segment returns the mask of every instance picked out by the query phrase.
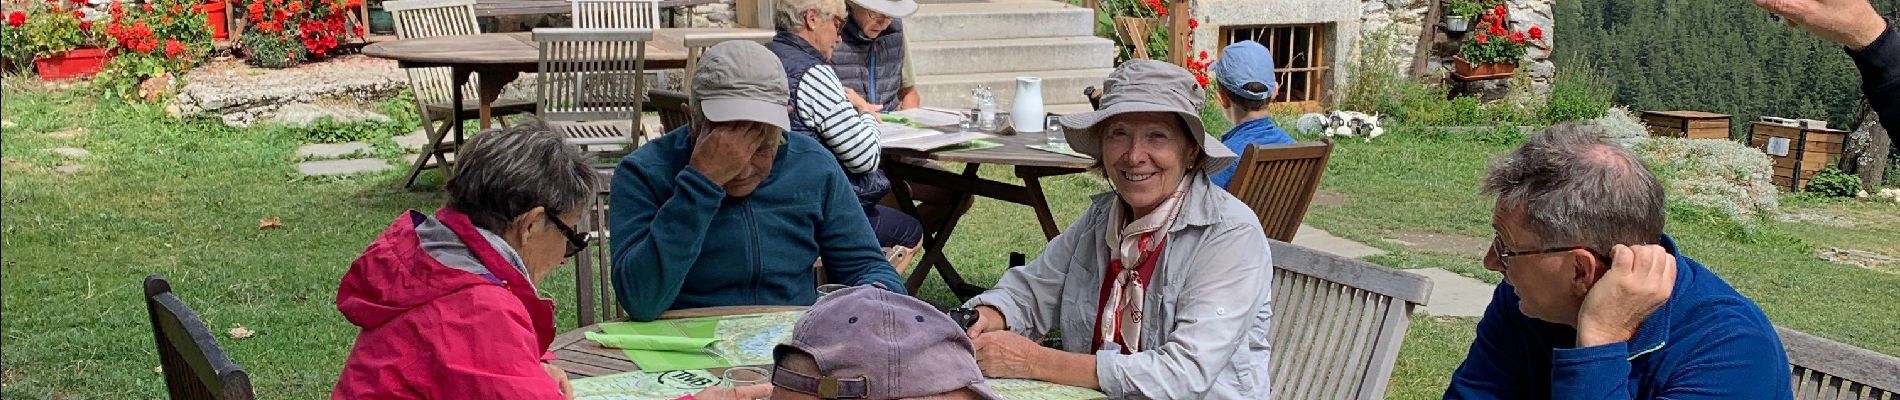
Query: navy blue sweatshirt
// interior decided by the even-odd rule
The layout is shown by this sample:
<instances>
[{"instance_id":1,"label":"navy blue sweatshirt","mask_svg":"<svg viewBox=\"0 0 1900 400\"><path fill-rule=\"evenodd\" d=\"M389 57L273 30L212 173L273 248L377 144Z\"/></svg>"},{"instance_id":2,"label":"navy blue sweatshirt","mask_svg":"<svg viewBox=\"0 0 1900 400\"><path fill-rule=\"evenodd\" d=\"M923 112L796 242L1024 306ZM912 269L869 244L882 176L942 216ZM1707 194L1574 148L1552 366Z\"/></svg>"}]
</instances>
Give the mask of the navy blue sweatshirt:
<instances>
[{"instance_id":1,"label":"navy blue sweatshirt","mask_svg":"<svg viewBox=\"0 0 1900 400\"><path fill-rule=\"evenodd\" d=\"M1881 123L1895 143L1900 143L1900 38L1896 38L1896 34L1891 25L1873 43L1859 51L1848 51L1860 71L1863 84L1863 90L1872 108L1878 115Z\"/></svg>"},{"instance_id":2,"label":"navy blue sweatshirt","mask_svg":"<svg viewBox=\"0 0 1900 400\"><path fill-rule=\"evenodd\" d=\"M1574 328L1530 318L1519 312L1518 297L1511 284L1500 284L1476 329L1478 333L1463 364L1456 370L1444 397L1450 399L1792 399L1788 361L1775 330L1760 308L1699 263L1682 255L1671 238L1664 236L1661 244L1676 256L1677 276L1670 298L1644 322L1629 341L1577 349Z\"/></svg>"}]
</instances>

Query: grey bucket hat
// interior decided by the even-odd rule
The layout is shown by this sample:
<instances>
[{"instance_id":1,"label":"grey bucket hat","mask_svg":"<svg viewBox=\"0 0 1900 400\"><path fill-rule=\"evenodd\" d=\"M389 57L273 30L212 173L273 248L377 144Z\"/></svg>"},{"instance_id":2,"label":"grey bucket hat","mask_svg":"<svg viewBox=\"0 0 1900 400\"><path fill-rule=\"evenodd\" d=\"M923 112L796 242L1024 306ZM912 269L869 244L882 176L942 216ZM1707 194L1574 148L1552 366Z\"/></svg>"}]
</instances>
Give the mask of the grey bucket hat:
<instances>
[{"instance_id":1,"label":"grey bucket hat","mask_svg":"<svg viewBox=\"0 0 1900 400\"><path fill-rule=\"evenodd\" d=\"M967 389L986 400L1002 400L987 385L975 358L973 345L963 330L947 315L921 300L873 286L857 286L840 290L820 298L794 326L791 339L773 350L775 361L781 361L792 349L809 354L818 364L820 376L809 376L781 368L772 375L773 384L779 388L826 398L879 400L921 397Z\"/></svg>"},{"instance_id":2,"label":"grey bucket hat","mask_svg":"<svg viewBox=\"0 0 1900 400\"><path fill-rule=\"evenodd\" d=\"M894 18L907 18L916 12L919 8L919 4L914 0L851 0L851 3L860 7Z\"/></svg>"},{"instance_id":3,"label":"grey bucket hat","mask_svg":"<svg viewBox=\"0 0 1900 400\"><path fill-rule=\"evenodd\" d=\"M783 130L790 130L789 115L789 95L786 76L776 55L757 42L734 40L716 44L705 51L693 75L692 90L699 103L700 112L711 122L726 122L740 120L761 122L773 125Z\"/></svg>"},{"instance_id":4,"label":"grey bucket hat","mask_svg":"<svg viewBox=\"0 0 1900 400\"><path fill-rule=\"evenodd\" d=\"M1199 114L1205 102L1205 92L1190 72L1176 65L1154 60L1132 60L1124 63L1110 74L1105 81L1099 109L1091 112L1065 115L1059 119L1065 130L1065 135L1074 150L1102 161L1101 135L1092 128L1115 116L1128 113L1153 112L1174 113L1182 119L1190 131L1186 135L1196 141L1202 153L1201 170L1210 173L1222 170L1238 161L1238 156L1215 138L1207 133Z\"/></svg>"}]
</instances>

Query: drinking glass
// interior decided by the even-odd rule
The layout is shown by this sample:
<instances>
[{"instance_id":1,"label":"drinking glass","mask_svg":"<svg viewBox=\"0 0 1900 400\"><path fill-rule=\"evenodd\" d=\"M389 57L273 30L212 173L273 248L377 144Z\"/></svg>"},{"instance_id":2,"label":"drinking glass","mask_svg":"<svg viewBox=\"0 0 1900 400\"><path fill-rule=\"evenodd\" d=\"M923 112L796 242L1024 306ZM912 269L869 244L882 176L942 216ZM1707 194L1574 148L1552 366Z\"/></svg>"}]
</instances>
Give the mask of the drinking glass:
<instances>
[{"instance_id":1,"label":"drinking glass","mask_svg":"<svg viewBox=\"0 0 1900 400\"><path fill-rule=\"evenodd\" d=\"M1064 130L1060 122L1060 116L1049 116L1046 120L1045 128L1046 140L1045 145L1049 148L1059 150L1067 150L1069 145L1064 134Z\"/></svg>"},{"instance_id":2,"label":"drinking glass","mask_svg":"<svg viewBox=\"0 0 1900 400\"><path fill-rule=\"evenodd\" d=\"M753 367L732 367L725 370L722 374L721 388L736 388L756 385L768 383L769 377L769 372L763 368Z\"/></svg>"}]
</instances>

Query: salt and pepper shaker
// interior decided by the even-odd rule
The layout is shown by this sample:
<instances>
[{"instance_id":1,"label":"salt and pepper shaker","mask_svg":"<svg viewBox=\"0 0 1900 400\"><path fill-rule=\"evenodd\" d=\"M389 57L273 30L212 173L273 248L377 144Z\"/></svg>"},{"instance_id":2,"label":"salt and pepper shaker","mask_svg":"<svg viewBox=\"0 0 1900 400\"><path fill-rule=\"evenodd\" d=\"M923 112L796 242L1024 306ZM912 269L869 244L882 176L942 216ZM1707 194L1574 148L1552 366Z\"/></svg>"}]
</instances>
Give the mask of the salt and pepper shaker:
<instances>
[{"instance_id":1,"label":"salt and pepper shaker","mask_svg":"<svg viewBox=\"0 0 1900 400\"><path fill-rule=\"evenodd\" d=\"M996 130L998 125L997 116L997 106L995 98L991 90L986 86L980 86L974 90L972 96L977 112L977 130L983 132L992 132Z\"/></svg>"}]
</instances>

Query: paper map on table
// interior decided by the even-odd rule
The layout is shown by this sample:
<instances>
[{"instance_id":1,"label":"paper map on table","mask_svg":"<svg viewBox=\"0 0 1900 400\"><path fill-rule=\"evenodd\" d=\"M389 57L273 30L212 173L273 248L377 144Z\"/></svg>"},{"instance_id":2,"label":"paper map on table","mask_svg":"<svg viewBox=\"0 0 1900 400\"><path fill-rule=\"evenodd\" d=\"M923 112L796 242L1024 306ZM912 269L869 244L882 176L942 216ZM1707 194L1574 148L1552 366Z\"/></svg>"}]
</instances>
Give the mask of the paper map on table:
<instances>
[{"instance_id":1,"label":"paper map on table","mask_svg":"<svg viewBox=\"0 0 1900 400\"><path fill-rule=\"evenodd\" d=\"M1106 399L1106 394L1094 390L1034 380L1012 379L987 379L985 384L1003 398L1014 400L1085 400Z\"/></svg>"},{"instance_id":2,"label":"paper map on table","mask_svg":"<svg viewBox=\"0 0 1900 400\"><path fill-rule=\"evenodd\" d=\"M776 345L789 339L794 324L804 311L654 321L650 322L624 322L601 324L603 331L609 334L629 334L710 339L719 339L709 348L684 351L625 350L630 359L644 371L668 371L763 365L772 364L772 351Z\"/></svg>"},{"instance_id":3,"label":"paper map on table","mask_svg":"<svg viewBox=\"0 0 1900 400\"><path fill-rule=\"evenodd\" d=\"M683 370L681 371L659 372L636 371L597 377L579 379L571 381L575 398L579 400L671 400L700 390L718 383L721 378L705 370Z\"/></svg>"}]
</instances>

